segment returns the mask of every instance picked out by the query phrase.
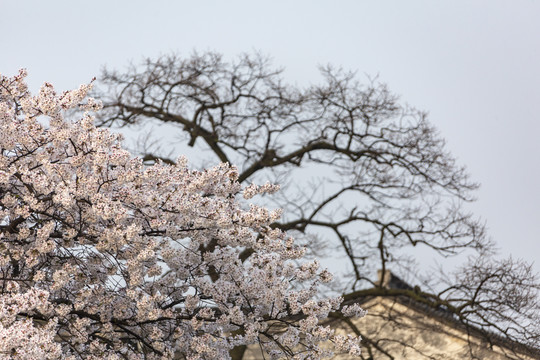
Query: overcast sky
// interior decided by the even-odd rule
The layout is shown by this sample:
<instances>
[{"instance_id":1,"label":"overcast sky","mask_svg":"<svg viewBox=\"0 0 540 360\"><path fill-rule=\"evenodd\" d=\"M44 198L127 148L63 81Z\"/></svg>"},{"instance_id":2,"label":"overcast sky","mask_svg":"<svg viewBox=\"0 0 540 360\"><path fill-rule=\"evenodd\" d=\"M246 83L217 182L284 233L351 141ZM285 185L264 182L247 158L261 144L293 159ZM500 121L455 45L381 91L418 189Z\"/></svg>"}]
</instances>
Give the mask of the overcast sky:
<instances>
[{"instance_id":1,"label":"overcast sky","mask_svg":"<svg viewBox=\"0 0 540 360\"><path fill-rule=\"evenodd\" d=\"M540 146L538 138L540 120L540 0L484 1L314 1L230 1L117 1L0 0L0 73L11 76L22 66L29 70L29 81L34 92L44 80L53 83L58 90L71 89L99 75L101 67L122 68L130 61L137 63L144 57L153 57L173 51L188 55L194 50L215 50L231 57L243 52L257 50L273 57L275 65L286 67L286 80L305 84L318 78L317 65L330 63L373 76L384 82L408 104L429 112L429 118L447 141L448 148L482 186L471 210L486 220L491 237L500 245L501 253L535 262L540 253Z\"/></svg>"}]
</instances>

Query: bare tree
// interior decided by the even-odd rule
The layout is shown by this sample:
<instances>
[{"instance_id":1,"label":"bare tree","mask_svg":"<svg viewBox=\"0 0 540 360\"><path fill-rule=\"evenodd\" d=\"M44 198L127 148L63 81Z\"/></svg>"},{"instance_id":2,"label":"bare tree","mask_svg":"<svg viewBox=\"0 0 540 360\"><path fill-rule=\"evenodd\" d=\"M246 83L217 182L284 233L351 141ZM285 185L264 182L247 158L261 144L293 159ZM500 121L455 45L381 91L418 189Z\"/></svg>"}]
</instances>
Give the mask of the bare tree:
<instances>
[{"instance_id":1,"label":"bare tree","mask_svg":"<svg viewBox=\"0 0 540 360\"><path fill-rule=\"evenodd\" d=\"M295 233L318 256L346 258L348 265L338 289L348 300L363 296L393 296L408 297L435 309L443 308L468 328L480 329L488 340L494 335L532 345L540 340L539 282L533 271L524 263L513 261L496 261L491 257L493 245L486 237L483 223L464 210L463 204L472 200L477 186L446 150L443 140L422 112L401 104L385 85L372 80L362 85L354 74L328 66L321 68L323 82L305 88L289 85L282 80L281 70L272 68L267 58L259 55L244 55L229 63L218 54L206 53L185 58L174 55L148 60L141 66L133 66L122 72L105 70L102 75L103 86L100 95L106 107L98 125L142 128L150 124L166 124L169 131L178 134L178 144L194 147L207 155L205 160L211 162L228 162L240 166L240 182L271 181L286 184L278 196L269 200L284 209L284 218L272 226ZM374 271L391 269L399 274L411 270L417 248L430 249L435 254L445 257L469 252L478 254L472 258L473 266L466 266L453 277L432 274L424 286L430 290L384 288L374 278ZM142 154L147 162L172 160L148 146ZM375 346L376 342L366 338L365 347ZM242 256L243 261L250 255L247 250Z\"/></svg>"}]
</instances>

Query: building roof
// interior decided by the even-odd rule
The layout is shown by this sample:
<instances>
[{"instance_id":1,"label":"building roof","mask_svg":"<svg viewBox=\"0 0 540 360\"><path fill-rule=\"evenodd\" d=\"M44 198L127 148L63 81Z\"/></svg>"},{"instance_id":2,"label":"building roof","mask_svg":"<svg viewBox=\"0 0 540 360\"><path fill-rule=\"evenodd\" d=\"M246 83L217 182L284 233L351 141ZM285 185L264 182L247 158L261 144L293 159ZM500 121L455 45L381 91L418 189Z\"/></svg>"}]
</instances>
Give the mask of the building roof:
<instances>
[{"instance_id":1,"label":"building roof","mask_svg":"<svg viewBox=\"0 0 540 360\"><path fill-rule=\"evenodd\" d=\"M425 297L423 302L415 300L413 297L402 295L388 295L383 297L386 299L391 299L406 307L421 313L430 318L448 325L457 330L479 339L483 342L493 346L498 346L520 354L540 359L540 348L527 345L514 341L488 330L478 328L477 326L467 324L460 320L456 314L443 306L439 305L429 306L431 300ZM413 287L388 270L383 273L382 270L378 272L378 284L385 289L394 289L415 291L422 297L418 287ZM354 297L350 297L346 299L346 303L351 303L366 304L381 297L376 295L361 295Z\"/></svg>"}]
</instances>

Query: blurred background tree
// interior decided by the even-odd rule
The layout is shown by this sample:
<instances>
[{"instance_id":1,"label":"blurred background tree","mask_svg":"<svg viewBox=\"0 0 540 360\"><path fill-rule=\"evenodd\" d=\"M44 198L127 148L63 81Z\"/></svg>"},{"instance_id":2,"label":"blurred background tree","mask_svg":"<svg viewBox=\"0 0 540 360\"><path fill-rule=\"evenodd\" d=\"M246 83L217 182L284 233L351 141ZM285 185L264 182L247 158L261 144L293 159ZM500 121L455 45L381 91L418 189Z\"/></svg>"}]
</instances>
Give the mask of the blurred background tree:
<instances>
[{"instance_id":1,"label":"blurred background tree","mask_svg":"<svg viewBox=\"0 0 540 360\"><path fill-rule=\"evenodd\" d=\"M465 326L479 328L487 339L496 334L510 340L535 346L540 337L539 281L529 265L512 259L499 260L494 257L494 246L486 236L484 224L464 209L464 204L473 200L478 185L470 180L467 173L445 149L444 141L427 119L425 113L401 104L385 85L372 78L361 84L354 73L330 66L321 67L322 82L303 88L285 83L280 70L273 68L267 58L258 54L241 56L232 62L215 53L194 54L189 57L167 55L121 71L105 70L101 76L103 83L97 95L104 101L105 109L98 121L99 126L115 126L140 130L153 125L166 125L166 133L175 135L174 151L189 151L189 146L201 154L199 167L208 166L222 161L239 166L241 183L268 181L281 184L282 190L265 204L283 208L284 217L272 226L290 232L307 246L312 256L319 257L339 278L330 290L344 294L349 301L366 296L395 296L408 297L435 309L448 311ZM151 134L137 149L149 165L156 161L173 162L170 147L158 134ZM450 274L443 270L419 275L419 265L427 256L444 258L467 253L470 262ZM421 285L423 289L390 289L381 287L388 269ZM241 256L242 260L249 258L250 250L246 249ZM381 270L383 279L376 279L376 270ZM375 342L366 341L365 346L376 346Z\"/></svg>"}]
</instances>

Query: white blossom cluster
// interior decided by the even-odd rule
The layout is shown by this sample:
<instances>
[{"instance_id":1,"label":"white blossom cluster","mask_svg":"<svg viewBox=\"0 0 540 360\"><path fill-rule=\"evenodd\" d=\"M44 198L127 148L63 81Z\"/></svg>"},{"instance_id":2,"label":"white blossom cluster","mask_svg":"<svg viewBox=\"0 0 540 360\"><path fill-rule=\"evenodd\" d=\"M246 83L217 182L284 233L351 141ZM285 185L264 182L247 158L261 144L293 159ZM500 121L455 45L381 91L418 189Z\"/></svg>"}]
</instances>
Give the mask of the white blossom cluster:
<instances>
[{"instance_id":1,"label":"white blossom cluster","mask_svg":"<svg viewBox=\"0 0 540 360\"><path fill-rule=\"evenodd\" d=\"M48 301L48 291L32 288L25 292L20 292L20 287L17 282L5 281L4 293L0 295L0 359L58 359L61 355L61 345L54 341L55 331L57 324L57 319L50 316L52 312L51 305ZM47 314L49 319L47 323L40 326L35 324L32 315Z\"/></svg>"},{"instance_id":2,"label":"white blossom cluster","mask_svg":"<svg viewBox=\"0 0 540 360\"><path fill-rule=\"evenodd\" d=\"M235 167L225 164L203 171L190 170L184 157L173 166L158 163L148 167L121 147L120 136L94 127L91 112L99 109L99 102L86 98L90 84L58 95L50 84L44 84L37 96L30 96L24 80L25 72L21 71L18 76L0 78L0 359L174 359L227 359L232 348L255 343L270 358L316 359L331 355L325 344L334 344L337 350L358 354L360 338L335 334L333 330L320 324L330 311L339 311L341 299L315 300L319 283L331 281L331 275L316 262L297 263L305 252L286 234L269 226L281 213L243 202L257 194L278 190L274 185L242 187L237 181L238 173ZM65 111L74 107L87 111L75 122L64 118Z\"/></svg>"}]
</instances>

